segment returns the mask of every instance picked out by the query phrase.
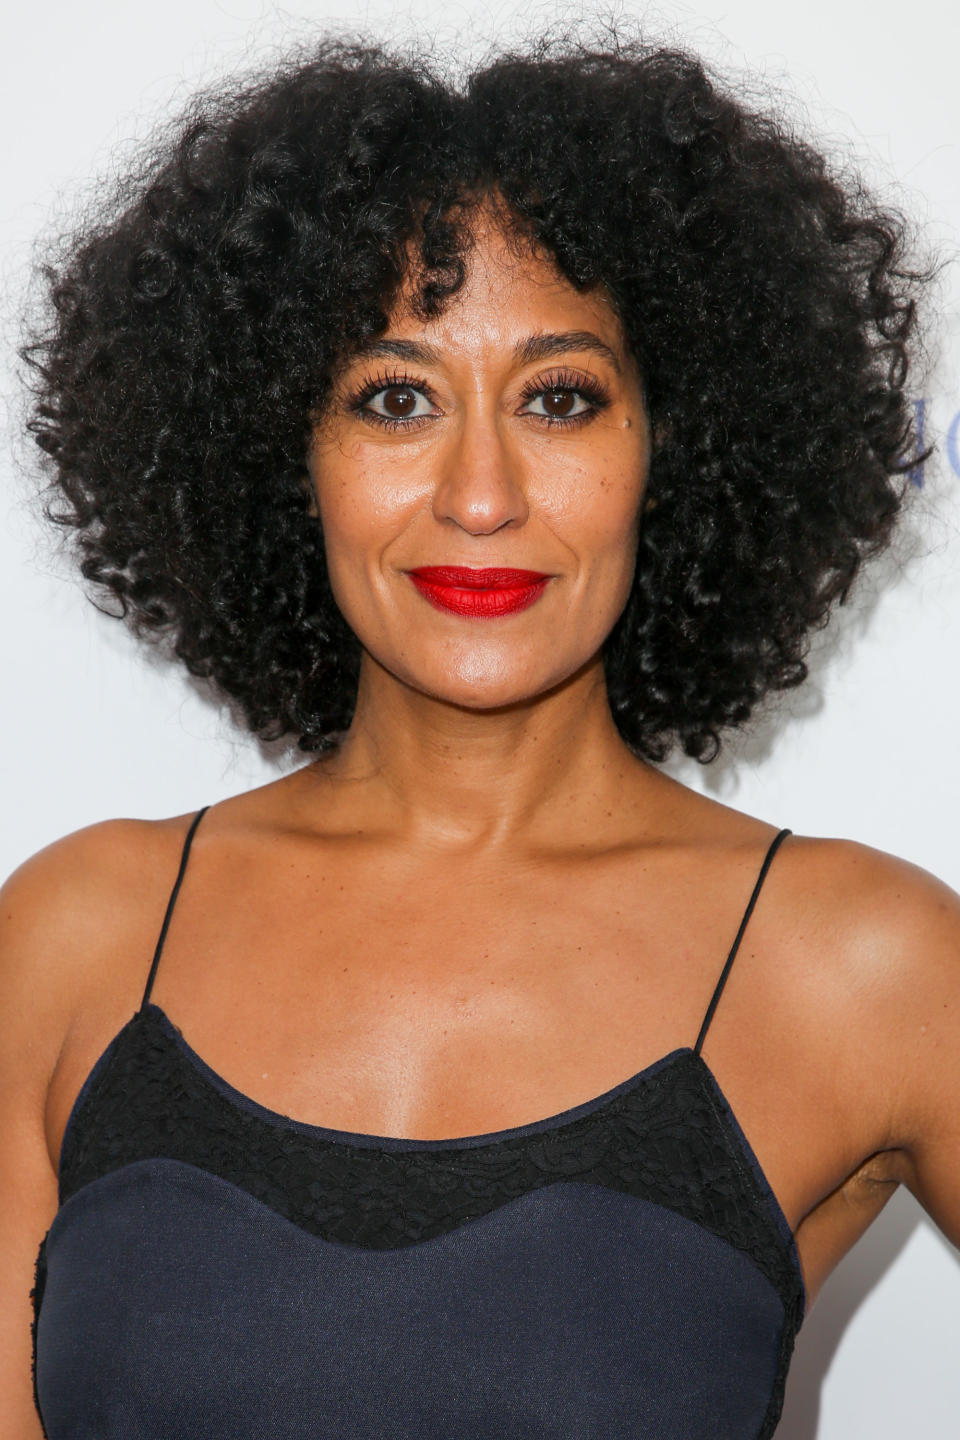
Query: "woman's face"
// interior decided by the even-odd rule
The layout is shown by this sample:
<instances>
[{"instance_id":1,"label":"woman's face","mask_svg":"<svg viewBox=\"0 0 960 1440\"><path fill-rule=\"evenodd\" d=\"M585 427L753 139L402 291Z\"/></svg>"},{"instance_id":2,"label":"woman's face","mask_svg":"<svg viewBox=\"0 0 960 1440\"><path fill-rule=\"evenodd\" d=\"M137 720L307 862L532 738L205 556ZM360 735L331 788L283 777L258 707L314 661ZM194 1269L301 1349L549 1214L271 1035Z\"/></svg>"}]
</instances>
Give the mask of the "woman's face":
<instances>
[{"instance_id":1,"label":"woman's face","mask_svg":"<svg viewBox=\"0 0 960 1440\"><path fill-rule=\"evenodd\" d=\"M346 363L312 441L309 464L333 591L339 608L371 659L401 682L443 701L473 708L501 706L532 697L560 683L598 657L599 649L626 604L634 572L638 522L649 461L649 433L641 386L612 306L599 295L576 291L545 258L521 258L513 252L488 207L478 221L465 284L436 320L418 321L401 298L384 333ZM412 574L424 567L511 568L550 577L543 583L477 593L465 585L434 587Z\"/></svg>"}]
</instances>

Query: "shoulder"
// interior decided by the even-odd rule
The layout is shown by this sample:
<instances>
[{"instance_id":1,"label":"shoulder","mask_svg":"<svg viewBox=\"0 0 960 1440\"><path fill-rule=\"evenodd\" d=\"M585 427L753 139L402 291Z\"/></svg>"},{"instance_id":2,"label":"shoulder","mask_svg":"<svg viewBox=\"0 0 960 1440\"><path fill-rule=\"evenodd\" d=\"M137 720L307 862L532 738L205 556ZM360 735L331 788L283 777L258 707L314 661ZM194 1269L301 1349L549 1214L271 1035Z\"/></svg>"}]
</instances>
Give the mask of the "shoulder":
<instances>
[{"instance_id":1,"label":"shoulder","mask_svg":"<svg viewBox=\"0 0 960 1440\"><path fill-rule=\"evenodd\" d=\"M938 997L943 1001L960 982L960 896L947 883L916 863L858 841L790 834L782 845L767 884L773 881L779 892L782 924L804 927L797 937L822 982L828 969L876 1020L887 1006L901 1021Z\"/></svg>"},{"instance_id":2,"label":"shoulder","mask_svg":"<svg viewBox=\"0 0 960 1440\"><path fill-rule=\"evenodd\" d=\"M852 1000L858 993L879 1003L935 997L960 982L960 895L935 874L910 860L863 842L844 837L809 835L788 830L778 845L779 831L770 823L699 794L686 794L671 780L672 814L682 814L685 829L695 836L698 857L718 856L725 885L731 858L734 865L756 878L765 854L776 848L763 882L757 917L751 921L751 937L759 925L800 981L806 974L816 985L836 981L837 995L845 982Z\"/></svg>"},{"instance_id":3,"label":"shoulder","mask_svg":"<svg viewBox=\"0 0 960 1440\"><path fill-rule=\"evenodd\" d=\"M0 933L5 946L42 941L46 959L41 963L55 965L61 948L74 948L79 941L107 938L112 927L137 908L139 898L159 871L169 870L169 860L178 855L193 814L160 820L110 819L94 823L55 840L24 860L0 888Z\"/></svg>"},{"instance_id":4,"label":"shoulder","mask_svg":"<svg viewBox=\"0 0 960 1440\"><path fill-rule=\"evenodd\" d=\"M0 998L9 1053L16 1035L38 1078L49 1079L72 1021L89 996L115 990L122 1007L145 981L142 947L158 927L166 896L172 885L191 814L162 820L110 819L87 826L57 839L23 861L0 887Z\"/></svg>"},{"instance_id":5,"label":"shoulder","mask_svg":"<svg viewBox=\"0 0 960 1440\"><path fill-rule=\"evenodd\" d=\"M788 835L779 863L787 900L806 909L838 959L877 993L898 994L903 987L934 992L955 972L960 938L960 895L930 871L906 859L851 839Z\"/></svg>"},{"instance_id":6,"label":"shoulder","mask_svg":"<svg viewBox=\"0 0 960 1440\"><path fill-rule=\"evenodd\" d=\"M801 918L808 929L804 946L810 958L810 982L830 1003L844 1042L866 1084L888 1106L888 1147L906 1152L924 1144L933 1131L954 1128L960 1141L960 895L934 873L904 858L853 840L796 836L782 845L782 883L787 914Z\"/></svg>"}]
</instances>

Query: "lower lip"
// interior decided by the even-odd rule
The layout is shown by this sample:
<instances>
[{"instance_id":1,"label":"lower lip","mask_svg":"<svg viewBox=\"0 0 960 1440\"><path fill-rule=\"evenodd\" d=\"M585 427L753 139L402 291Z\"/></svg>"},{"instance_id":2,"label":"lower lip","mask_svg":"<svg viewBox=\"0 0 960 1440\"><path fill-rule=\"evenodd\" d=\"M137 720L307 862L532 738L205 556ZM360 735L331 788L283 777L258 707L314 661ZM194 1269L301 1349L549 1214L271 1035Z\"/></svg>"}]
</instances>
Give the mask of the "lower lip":
<instances>
[{"instance_id":1,"label":"lower lip","mask_svg":"<svg viewBox=\"0 0 960 1440\"><path fill-rule=\"evenodd\" d=\"M518 612L532 605L544 591L550 577L524 586L494 587L485 589L461 588L431 582L412 574L411 579L420 593L437 608L463 616L490 618Z\"/></svg>"}]
</instances>

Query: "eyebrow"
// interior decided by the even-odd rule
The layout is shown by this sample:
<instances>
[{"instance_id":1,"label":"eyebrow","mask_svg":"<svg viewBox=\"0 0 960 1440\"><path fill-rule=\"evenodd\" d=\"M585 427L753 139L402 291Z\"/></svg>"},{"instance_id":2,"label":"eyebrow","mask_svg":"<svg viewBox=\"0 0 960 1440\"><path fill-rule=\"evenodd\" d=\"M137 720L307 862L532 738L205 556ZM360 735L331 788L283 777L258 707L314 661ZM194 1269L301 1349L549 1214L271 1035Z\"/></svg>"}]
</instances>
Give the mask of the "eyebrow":
<instances>
[{"instance_id":1,"label":"eyebrow","mask_svg":"<svg viewBox=\"0 0 960 1440\"><path fill-rule=\"evenodd\" d=\"M615 352L594 332L582 330L542 333L529 336L514 345L514 358L518 364L527 364L574 351L589 350L609 361L617 373L621 374L621 365ZM355 352L358 358L397 358L420 364L440 364L443 357L436 347L425 343L409 340L374 339L365 343Z\"/></svg>"},{"instance_id":2,"label":"eyebrow","mask_svg":"<svg viewBox=\"0 0 960 1440\"><path fill-rule=\"evenodd\" d=\"M530 336L515 345L514 353L518 363L525 364L578 350L593 351L609 361L617 373L622 372L617 354L595 333L583 330L548 333Z\"/></svg>"}]
</instances>

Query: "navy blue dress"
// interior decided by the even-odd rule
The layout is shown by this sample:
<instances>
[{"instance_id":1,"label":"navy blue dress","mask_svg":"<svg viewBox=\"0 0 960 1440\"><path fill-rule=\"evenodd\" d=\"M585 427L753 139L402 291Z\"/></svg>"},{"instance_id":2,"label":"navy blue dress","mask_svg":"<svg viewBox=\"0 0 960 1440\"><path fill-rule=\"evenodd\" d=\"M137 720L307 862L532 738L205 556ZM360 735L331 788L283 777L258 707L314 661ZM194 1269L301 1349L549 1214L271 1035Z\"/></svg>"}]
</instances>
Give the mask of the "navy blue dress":
<instances>
[{"instance_id":1,"label":"navy blue dress","mask_svg":"<svg viewBox=\"0 0 960 1440\"><path fill-rule=\"evenodd\" d=\"M684 1045L598 1097L541 1121L478 1135L438 1141L381 1137L297 1123L250 1100L210 1069L148 996L203 807L190 827L142 1002L91 1070L71 1111L60 1155L60 1207L39 1249L34 1293L34 1380L37 1407L49 1440L629 1440L763 1440L774 1432L805 1299L798 1253L787 1221L700 1048L783 829L769 849L694 1047Z\"/></svg>"}]
</instances>

